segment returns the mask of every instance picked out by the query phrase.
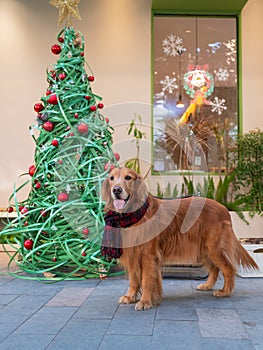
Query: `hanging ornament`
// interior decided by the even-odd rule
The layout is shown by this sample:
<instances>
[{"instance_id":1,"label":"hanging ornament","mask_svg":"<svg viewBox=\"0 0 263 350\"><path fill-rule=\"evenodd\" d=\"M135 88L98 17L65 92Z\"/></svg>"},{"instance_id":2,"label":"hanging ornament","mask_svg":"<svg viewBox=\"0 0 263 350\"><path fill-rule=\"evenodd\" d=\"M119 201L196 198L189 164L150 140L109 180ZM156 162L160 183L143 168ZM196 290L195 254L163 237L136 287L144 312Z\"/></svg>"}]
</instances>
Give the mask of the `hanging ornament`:
<instances>
[{"instance_id":1,"label":"hanging ornament","mask_svg":"<svg viewBox=\"0 0 263 350\"><path fill-rule=\"evenodd\" d=\"M66 193L61 193L59 194L58 194L57 198L60 202L64 202L68 201L69 197L70 196Z\"/></svg>"},{"instance_id":2,"label":"hanging ornament","mask_svg":"<svg viewBox=\"0 0 263 350\"><path fill-rule=\"evenodd\" d=\"M87 124L83 123L82 123L78 125L77 129L79 134L86 134L88 133L88 129L89 129Z\"/></svg>"},{"instance_id":3,"label":"hanging ornament","mask_svg":"<svg viewBox=\"0 0 263 350\"><path fill-rule=\"evenodd\" d=\"M189 65L188 68L189 71L184 75L184 88L186 92L192 100L189 106L180 119L178 124L187 123L194 118L196 111L200 111L201 106L204 104L208 105L211 103L206 98L213 93L214 89L214 80L212 75L208 71L208 64L202 66L198 65L197 66Z\"/></svg>"},{"instance_id":4,"label":"hanging ornament","mask_svg":"<svg viewBox=\"0 0 263 350\"><path fill-rule=\"evenodd\" d=\"M34 243L32 239L28 239L24 241L24 247L28 250L32 250L33 246Z\"/></svg>"},{"instance_id":5,"label":"hanging ornament","mask_svg":"<svg viewBox=\"0 0 263 350\"><path fill-rule=\"evenodd\" d=\"M57 105L58 104L58 100L56 94L51 94L47 100L47 102L53 105Z\"/></svg>"},{"instance_id":6,"label":"hanging ornament","mask_svg":"<svg viewBox=\"0 0 263 350\"><path fill-rule=\"evenodd\" d=\"M51 50L53 54L60 54L61 50L61 46L57 44L55 44L51 46Z\"/></svg>"},{"instance_id":7,"label":"hanging ornament","mask_svg":"<svg viewBox=\"0 0 263 350\"><path fill-rule=\"evenodd\" d=\"M33 177L34 174L36 169L35 165L31 165L30 167L29 165L29 171L28 172L31 177Z\"/></svg>"},{"instance_id":8,"label":"hanging ornament","mask_svg":"<svg viewBox=\"0 0 263 350\"><path fill-rule=\"evenodd\" d=\"M52 122L48 121L43 124L43 129L49 132L51 132L54 128L54 124Z\"/></svg>"},{"instance_id":9,"label":"hanging ornament","mask_svg":"<svg viewBox=\"0 0 263 350\"><path fill-rule=\"evenodd\" d=\"M41 103L37 103L34 105L34 109L37 113L41 112L44 108L43 104Z\"/></svg>"}]
</instances>

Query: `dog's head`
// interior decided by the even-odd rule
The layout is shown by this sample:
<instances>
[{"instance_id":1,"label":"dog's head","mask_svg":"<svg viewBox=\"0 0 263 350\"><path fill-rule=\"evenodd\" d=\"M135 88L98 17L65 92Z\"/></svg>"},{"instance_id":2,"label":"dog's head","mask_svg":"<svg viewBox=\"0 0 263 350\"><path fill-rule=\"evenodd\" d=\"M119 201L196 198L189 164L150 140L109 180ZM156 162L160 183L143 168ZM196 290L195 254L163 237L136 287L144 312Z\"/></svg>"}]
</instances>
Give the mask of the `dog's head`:
<instances>
[{"instance_id":1,"label":"dog's head","mask_svg":"<svg viewBox=\"0 0 263 350\"><path fill-rule=\"evenodd\" d=\"M121 212L126 212L133 211L139 208L145 200L147 196L147 188L141 176L131 169L127 168L114 168L110 173L106 180L103 182L102 189L102 198L106 203L106 208L116 211Z\"/></svg>"}]
</instances>

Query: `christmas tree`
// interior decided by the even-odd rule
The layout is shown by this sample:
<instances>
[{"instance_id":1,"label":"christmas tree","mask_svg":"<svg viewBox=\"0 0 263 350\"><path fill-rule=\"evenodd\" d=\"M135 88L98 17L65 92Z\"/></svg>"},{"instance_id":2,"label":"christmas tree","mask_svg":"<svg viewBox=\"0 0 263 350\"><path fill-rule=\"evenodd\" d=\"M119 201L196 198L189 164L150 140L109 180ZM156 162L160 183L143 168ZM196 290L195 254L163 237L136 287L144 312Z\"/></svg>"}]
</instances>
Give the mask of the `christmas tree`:
<instances>
[{"instance_id":1,"label":"christmas tree","mask_svg":"<svg viewBox=\"0 0 263 350\"><path fill-rule=\"evenodd\" d=\"M59 22L66 18L67 24L57 37L58 42L51 47L52 54L59 56L56 62L47 72L48 86L45 95L34 106L37 118L37 124L31 127L31 133L35 143L34 163L30 166L26 175L29 179L20 188L16 189L10 198L9 212L16 210L18 217L9 223L1 233L2 239L16 248L15 255L10 255L10 263L14 261L21 269L13 274L19 277L21 270L38 278L51 276L55 278L85 278L99 276L102 270L107 274L113 262L105 262L100 255L101 237L104 225L103 210L103 203L100 197L101 184L120 156L112 152L112 129L107 118L103 117L100 111L104 107L100 97L92 93L91 84L94 79L92 72L88 74L85 69L84 46L84 36L68 23L71 15L78 17L77 0L65 1L54 0L50 3L59 8ZM17 193L29 180L32 184L27 200L18 203Z\"/></svg>"}]
</instances>

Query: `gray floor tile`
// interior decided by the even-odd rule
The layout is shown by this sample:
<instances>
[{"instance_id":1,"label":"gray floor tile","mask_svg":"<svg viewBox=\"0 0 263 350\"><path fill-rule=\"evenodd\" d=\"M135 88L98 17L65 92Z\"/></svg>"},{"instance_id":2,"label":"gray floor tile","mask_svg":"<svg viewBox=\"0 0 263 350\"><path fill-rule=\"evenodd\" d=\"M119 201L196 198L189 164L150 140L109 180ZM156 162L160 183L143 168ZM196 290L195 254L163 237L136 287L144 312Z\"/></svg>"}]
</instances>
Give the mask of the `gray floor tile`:
<instances>
[{"instance_id":1,"label":"gray floor tile","mask_svg":"<svg viewBox=\"0 0 263 350\"><path fill-rule=\"evenodd\" d=\"M242 340L238 339L227 339L203 338L202 341L202 350L255 350L255 349L251 341L247 339Z\"/></svg>"},{"instance_id":2,"label":"gray floor tile","mask_svg":"<svg viewBox=\"0 0 263 350\"><path fill-rule=\"evenodd\" d=\"M109 349L120 350L152 350L152 347L151 342L152 338L151 336L125 335L106 335L98 349L101 350L111 350Z\"/></svg>"},{"instance_id":3,"label":"gray floor tile","mask_svg":"<svg viewBox=\"0 0 263 350\"><path fill-rule=\"evenodd\" d=\"M49 300L46 306L81 306L94 289L93 288L73 287L64 287L63 289L56 294L53 298Z\"/></svg>"},{"instance_id":4,"label":"gray floor tile","mask_svg":"<svg viewBox=\"0 0 263 350\"><path fill-rule=\"evenodd\" d=\"M201 308L197 308L197 312L201 334L202 337L224 338L243 339L248 338L247 333L238 315L234 309L215 309Z\"/></svg>"},{"instance_id":5,"label":"gray floor tile","mask_svg":"<svg viewBox=\"0 0 263 350\"><path fill-rule=\"evenodd\" d=\"M25 335L12 334L4 340L0 345L1 350L15 350L19 349L24 350L45 350L50 342L54 336L52 335L41 335L39 334Z\"/></svg>"}]
</instances>

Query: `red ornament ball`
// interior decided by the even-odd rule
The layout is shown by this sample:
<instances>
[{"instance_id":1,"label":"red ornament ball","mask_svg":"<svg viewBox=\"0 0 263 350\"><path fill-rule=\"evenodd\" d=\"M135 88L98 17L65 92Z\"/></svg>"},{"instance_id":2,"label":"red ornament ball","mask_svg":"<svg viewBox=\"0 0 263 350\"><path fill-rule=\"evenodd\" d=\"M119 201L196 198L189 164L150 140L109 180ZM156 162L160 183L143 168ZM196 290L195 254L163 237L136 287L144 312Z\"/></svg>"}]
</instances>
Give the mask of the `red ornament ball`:
<instances>
[{"instance_id":1,"label":"red ornament ball","mask_svg":"<svg viewBox=\"0 0 263 350\"><path fill-rule=\"evenodd\" d=\"M28 209L25 207L23 207L20 212L22 213L20 214L24 214L23 215L28 213Z\"/></svg>"},{"instance_id":2,"label":"red ornament ball","mask_svg":"<svg viewBox=\"0 0 263 350\"><path fill-rule=\"evenodd\" d=\"M110 163L106 163L104 167L105 172L106 171L110 171L114 169L115 168L114 164Z\"/></svg>"},{"instance_id":3,"label":"red ornament ball","mask_svg":"<svg viewBox=\"0 0 263 350\"><path fill-rule=\"evenodd\" d=\"M40 189L41 187L41 183L39 182L38 181L35 185L36 190L37 189Z\"/></svg>"},{"instance_id":4,"label":"red ornament ball","mask_svg":"<svg viewBox=\"0 0 263 350\"><path fill-rule=\"evenodd\" d=\"M40 112L44 109L44 107L42 103L36 103L34 106L34 108L35 112L39 113Z\"/></svg>"},{"instance_id":5,"label":"red ornament ball","mask_svg":"<svg viewBox=\"0 0 263 350\"><path fill-rule=\"evenodd\" d=\"M60 54L61 50L61 46L57 44L55 44L51 46L51 50L53 54Z\"/></svg>"},{"instance_id":6,"label":"red ornament ball","mask_svg":"<svg viewBox=\"0 0 263 350\"><path fill-rule=\"evenodd\" d=\"M59 74L59 78L60 80L64 80L66 78L66 74L67 73L63 72Z\"/></svg>"},{"instance_id":7,"label":"red ornament ball","mask_svg":"<svg viewBox=\"0 0 263 350\"><path fill-rule=\"evenodd\" d=\"M51 132L54 128L54 124L52 122L48 121L43 124L43 129L49 132Z\"/></svg>"},{"instance_id":8,"label":"red ornament ball","mask_svg":"<svg viewBox=\"0 0 263 350\"><path fill-rule=\"evenodd\" d=\"M78 113L75 113L74 116L74 118L78 119L79 115L78 117Z\"/></svg>"},{"instance_id":9,"label":"red ornament ball","mask_svg":"<svg viewBox=\"0 0 263 350\"><path fill-rule=\"evenodd\" d=\"M63 164L63 160L61 159L59 159L58 162L59 164Z\"/></svg>"},{"instance_id":10,"label":"red ornament ball","mask_svg":"<svg viewBox=\"0 0 263 350\"><path fill-rule=\"evenodd\" d=\"M42 217L46 217L47 215L47 213L44 209L40 211L40 213Z\"/></svg>"},{"instance_id":11,"label":"red ornament ball","mask_svg":"<svg viewBox=\"0 0 263 350\"><path fill-rule=\"evenodd\" d=\"M56 262L57 260L56 256L55 258L54 256L52 259L53 262Z\"/></svg>"},{"instance_id":12,"label":"red ornament ball","mask_svg":"<svg viewBox=\"0 0 263 350\"><path fill-rule=\"evenodd\" d=\"M114 152L114 156L117 162L118 161L120 160L120 155L116 152L115 154Z\"/></svg>"},{"instance_id":13,"label":"red ornament ball","mask_svg":"<svg viewBox=\"0 0 263 350\"><path fill-rule=\"evenodd\" d=\"M49 89L47 90L46 91L46 96L50 95L52 93Z\"/></svg>"},{"instance_id":14,"label":"red ornament ball","mask_svg":"<svg viewBox=\"0 0 263 350\"><path fill-rule=\"evenodd\" d=\"M89 101L90 99L91 101L91 96L87 95L86 94L84 98Z\"/></svg>"},{"instance_id":15,"label":"red ornament ball","mask_svg":"<svg viewBox=\"0 0 263 350\"><path fill-rule=\"evenodd\" d=\"M25 221L24 226L28 226L28 222L26 222Z\"/></svg>"},{"instance_id":16,"label":"red ornament ball","mask_svg":"<svg viewBox=\"0 0 263 350\"><path fill-rule=\"evenodd\" d=\"M89 230L86 226L85 228L83 228L82 232L84 235L88 235L89 234Z\"/></svg>"},{"instance_id":17,"label":"red ornament ball","mask_svg":"<svg viewBox=\"0 0 263 350\"><path fill-rule=\"evenodd\" d=\"M81 255L85 257L87 255L86 252L82 252Z\"/></svg>"},{"instance_id":18,"label":"red ornament ball","mask_svg":"<svg viewBox=\"0 0 263 350\"><path fill-rule=\"evenodd\" d=\"M96 111L97 107L96 105L92 105L91 107L90 105L90 111Z\"/></svg>"},{"instance_id":19,"label":"red ornament ball","mask_svg":"<svg viewBox=\"0 0 263 350\"><path fill-rule=\"evenodd\" d=\"M10 213L12 213L14 209L14 208L10 206L10 207L7 208L7 212Z\"/></svg>"},{"instance_id":20,"label":"red ornament ball","mask_svg":"<svg viewBox=\"0 0 263 350\"><path fill-rule=\"evenodd\" d=\"M31 177L33 177L34 174L36 169L35 165L31 165L30 167L29 165L29 169L28 172Z\"/></svg>"},{"instance_id":21,"label":"red ornament ball","mask_svg":"<svg viewBox=\"0 0 263 350\"><path fill-rule=\"evenodd\" d=\"M57 105L58 103L58 99L56 95L57 94L50 94L48 100L47 98L47 102L53 105Z\"/></svg>"},{"instance_id":22,"label":"red ornament ball","mask_svg":"<svg viewBox=\"0 0 263 350\"><path fill-rule=\"evenodd\" d=\"M58 40L61 44L62 43L64 42L64 38L63 37L59 37Z\"/></svg>"},{"instance_id":23,"label":"red ornament ball","mask_svg":"<svg viewBox=\"0 0 263 350\"><path fill-rule=\"evenodd\" d=\"M80 55L82 58L84 56L84 52L81 52Z\"/></svg>"},{"instance_id":24,"label":"red ornament ball","mask_svg":"<svg viewBox=\"0 0 263 350\"><path fill-rule=\"evenodd\" d=\"M61 193L59 194L58 194L57 198L60 202L64 202L68 201L69 197L70 196L66 193Z\"/></svg>"},{"instance_id":25,"label":"red ornament ball","mask_svg":"<svg viewBox=\"0 0 263 350\"><path fill-rule=\"evenodd\" d=\"M88 81L93 82L95 79L96 78L92 75L91 75L89 76L88 77Z\"/></svg>"},{"instance_id":26,"label":"red ornament ball","mask_svg":"<svg viewBox=\"0 0 263 350\"><path fill-rule=\"evenodd\" d=\"M104 104L102 103L98 103L97 107L100 109L102 109L104 106Z\"/></svg>"},{"instance_id":27,"label":"red ornament ball","mask_svg":"<svg viewBox=\"0 0 263 350\"><path fill-rule=\"evenodd\" d=\"M77 129L79 134L84 134L88 133L88 129L89 129L87 124L83 123L82 123L78 125Z\"/></svg>"},{"instance_id":28,"label":"red ornament ball","mask_svg":"<svg viewBox=\"0 0 263 350\"><path fill-rule=\"evenodd\" d=\"M53 139L51 143L53 145L51 146L58 147L59 143L58 140L54 139L54 141Z\"/></svg>"},{"instance_id":29,"label":"red ornament ball","mask_svg":"<svg viewBox=\"0 0 263 350\"><path fill-rule=\"evenodd\" d=\"M105 117L105 122L108 123L109 123L109 118L107 117Z\"/></svg>"},{"instance_id":30,"label":"red ornament ball","mask_svg":"<svg viewBox=\"0 0 263 350\"><path fill-rule=\"evenodd\" d=\"M32 250L33 246L34 243L32 239L28 239L24 241L24 247L28 250Z\"/></svg>"}]
</instances>

